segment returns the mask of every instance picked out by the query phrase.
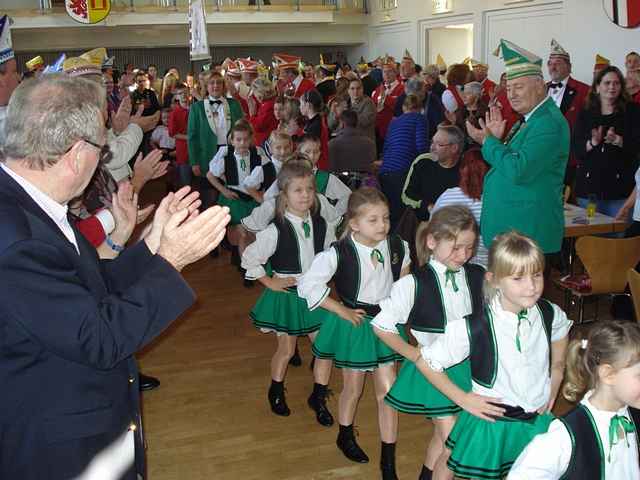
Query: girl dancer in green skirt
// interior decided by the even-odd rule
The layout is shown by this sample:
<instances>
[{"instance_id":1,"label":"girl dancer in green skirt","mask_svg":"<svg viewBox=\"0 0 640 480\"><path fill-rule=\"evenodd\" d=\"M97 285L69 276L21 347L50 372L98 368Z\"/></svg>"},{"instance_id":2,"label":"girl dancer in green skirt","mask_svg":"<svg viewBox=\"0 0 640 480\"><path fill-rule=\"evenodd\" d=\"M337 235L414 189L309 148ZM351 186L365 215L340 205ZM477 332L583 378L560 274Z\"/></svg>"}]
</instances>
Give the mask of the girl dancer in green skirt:
<instances>
[{"instance_id":1,"label":"girl dancer in green skirt","mask_svg":"<svg viewBox=\"0 0 640 480\"><path fill-rule=\"evenodd\" d=\"M473 255L478 240L478 228L472 212L466 206L446 206L436 212L427 223L421 224L416 235L416 246L421 267L413 274L402 278L393 285L390 297L380 302L381 311L373 320L374 331L384 343L406 358L395 383L386 397L387 403L401 412L424 415L433 420L435 428L429 444L419 480L430 480L435 470L440 478L453 479L453 473L446 467L446 458L443 454L445 441L451 431L460 408L427 381L414 364L420 357L420 348L430 346L454 322L463 322L465 316L483 308L483 292L484 268L478 265L466 263ZM465 393L471 389L471 377L468 359L446 369L446 376ZM415 348L401 337L397 324L407 324L418 344Z\"/></svg>"},{"instance_id":2,"label":"girl dancer in green skirt","mask_svg":"<svg viewBox=\"0 0 640 480\"><path fill-rule=\"evenodd\" d=\"M544 254L533 240L514 231L495 237L490 249L486 283L488 298L485 308L466 317L464 322L452 322L435 342L421 349L421 356L416 365L430 383L463 409L446 441L447 464L457 477L471 479L500 479L505 476L520 453L535 435L545 432L553 418L550 413L562 382L569 329L572 324L560 308L540 298L543 291ZM444 371L468 357L471 366L472 389L469 393L454 384Z\"/></svg>"},{"instance_id":3,"label":"girl dancer in green skirt","mask_svg":"<svg viewBox=\"0 0 640 480\"><path fill-rule=\"evenodd\" d=\"M353 192L348 202L345 231L341 240L315 258L311 267L299 283L299 293L307 302L312 312L330 311L313 344L314 355L319 359L332 359L343 372L343 390L340 396L339 407L340 432L336 443L349 460L363 463L368 462L368 457L355 441L353 423L358 402L363 390L366 371L373 371L378 411L378 419L382 444L381 467L384 480L395 480L395 445L397 434L397 411L384 403L384 399L395 379L395 363L400 357L376 337L369 321L379 310L379 302L389 294L393 282L409 272L410 261L408 245L396 235L389 236L389 211L386 199L382 193L372 188L364 187ZM329 297L330 290L327 284L333 279L339 301Z\"/></svg>"},{"instance_id":4,"label":"girl dancer in green skirt","mask_svg":"<svg viewBox=\"0 0 640 480\"><path fill-rule=\"evenodd\" d=\"M309 312L304 299L298 296L296 285L301 277L310 267L315 255L329 246L335 239L335 225L330 225L319 214L313 173L307 161L291 160L284 165L278 176L280 190L276 206L276 217L270 225L256 235L256 241L247 247L242 257L242 266L246 271L246 277L251 280L257 280L266 287L250 314L255 326L265 332L276 332L277 348L271 362L271 385L267 395L272 410L276 415L287 416L291 414L284 395L284 379L288 363L295 350L297 336L309 335L313 339L322 322L324 315L322 311ZM274 275L267 276L264 266L269 261Z\"/></svg>"}]
</instances>

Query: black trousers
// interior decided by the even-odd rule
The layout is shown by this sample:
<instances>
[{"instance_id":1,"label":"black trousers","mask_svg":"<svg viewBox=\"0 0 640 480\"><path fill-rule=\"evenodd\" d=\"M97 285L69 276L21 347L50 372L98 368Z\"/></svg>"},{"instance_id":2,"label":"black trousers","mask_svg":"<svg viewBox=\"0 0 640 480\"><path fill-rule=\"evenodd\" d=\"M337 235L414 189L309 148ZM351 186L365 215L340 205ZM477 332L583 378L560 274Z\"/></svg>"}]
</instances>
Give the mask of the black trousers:
<instances>
[{"instance_id":1,"label":"black trousers","mask_svg":"<svg viewBox=\"0 0 640 480\"><path fill-rule=\"evenodd\" d=\"M382 191L385 195L389 203L390 215L391 231L393 232L399 221L405 207L401 199L407 172L385 172L380 174L379 177Z\"/></svg>"}]
</instances>

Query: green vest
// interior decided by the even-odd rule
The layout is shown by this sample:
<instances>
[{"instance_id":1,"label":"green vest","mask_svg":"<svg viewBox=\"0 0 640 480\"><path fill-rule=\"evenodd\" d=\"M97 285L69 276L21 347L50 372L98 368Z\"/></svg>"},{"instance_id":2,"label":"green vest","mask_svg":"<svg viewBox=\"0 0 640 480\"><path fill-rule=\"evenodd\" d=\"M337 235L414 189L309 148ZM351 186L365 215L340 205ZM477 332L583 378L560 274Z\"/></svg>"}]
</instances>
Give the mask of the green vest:
<instances>
[{"instance_id":1,"label":"green vest","mask_svg":"<svg viewBox=\"0 0 640 480\"><path fill-rule=\"evenodd\" d=\"M488 249L496 235L514 229L533 238L545 253L559 252L564 235L563 182L570 149L570 133L567 121L552 99L547 98L535 110L528 119L510 139L506 145L493 136L487 137L482 148L482 155L491 167L484 180L481 234Z\"/></svg>"}]
</instances>

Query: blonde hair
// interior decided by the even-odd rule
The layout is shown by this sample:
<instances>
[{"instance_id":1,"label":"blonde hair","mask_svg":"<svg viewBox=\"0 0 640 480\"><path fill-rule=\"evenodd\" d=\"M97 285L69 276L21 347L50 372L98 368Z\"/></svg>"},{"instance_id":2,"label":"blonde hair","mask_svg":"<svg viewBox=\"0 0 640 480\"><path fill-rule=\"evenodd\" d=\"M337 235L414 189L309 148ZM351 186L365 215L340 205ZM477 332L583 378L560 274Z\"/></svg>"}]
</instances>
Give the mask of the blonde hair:
<instances>
[{"instance_id":1,"label":"blonde hair","mask_svg":"<svg viewBox=\"0 0 640 480\"><path fill-rule=\"evenodd\" d=\"M160 100L161 105L166 101L166 96L172 93L169 89L174 88L178 85L178 78L171 73L167 73L164 77L162 81Z\"/></svg>"},{"instance_id":2,"label":"blonde hair","mask_svg":"<svg viewBox=\"0 0 640 480\"><path fill-rule=\"evenodd\" d=\"M284 141L289 142L293 145L292 137L285 132L280 130L275 129L277 130L273 130L269 136L269 142L270 144L274 142L280 141Z\"/></svg>"},{"instance_id":3,"label":"blonde hair","mask_svg":"<svg viewBox=\"0 0 640 480\"><path fill-rule=\"evenodd\" d=\"M466 207L459 205L450 205L437 210L431 217L429 222L422 222L418 227L416 234L416 254L419 266L425 265L431 256L432 252L427 245L427 238L430 234L436 242L451 240L456 240L461 231L472 231L475 235L475 242L477 245L478 237L478 225L471 211Z\"/></svg>"},{"instance_id":4,"label":"blonde hair","mask_svg":"<svg viewBox=\"0 0 640 480\"><path fill-rule=\"evenodd\" d=\"M280 191L276 199L276 216L279 220L283 220L287 207L287 191L294 179L310 177L314 188L314 197L313 204L311 208L311 215L317 214L319 207L317 197L315 194L315 187L316 189L315 179L310 162L303 157L296 157L283 164L277 178L277 184Z\"/></svg>"},{"instance_id":5,"label":"blonde hair","mask_svg":"<svg viewBox=\"0 0 640 480\"><path fill-rule=\"evenodd\" d=\"M351 193L345 215L345 227L340 237L340 238L344 238L351 234L352 230L350 226L350 221L359 217L363 213L362 211L365 206L383 204L388 207L388 201L385 195L379 190L372 187L361 187Z\"/></svg>"},{"instance_id":6,"label":"blonde hair","mask_svg":"<svg viewBox=\"0 0 640 480\"><path fill-rule=\"evenodd\" d=\"M493 278L491 282L485 282L485 292L489 299L493 298L497 292L494 286L500 279L513 275L521 275L529 273L534 273L543 272L545 268L545 259L544 254L536 242L532 239L516 231L510 231L495 237L490 247L488 258L488 271L493 274Z\"/></svg>"},{"instance_id":7,"label":"blonde hair","mask_svg":"<svg viewBox=\"0 0 640 480\"><path fill-rule=\"evenodd\" d=\"M583 338L574 338L569 344L567 352L566 369L566 381L562 390L563 396L572 403L580 400L588 390L596 388L599 384L598 367L605 364L610 365L616 370L626 368L640 362L640 326L634 322L607 321L594 324Z\"/></svg>"}]
</instances>

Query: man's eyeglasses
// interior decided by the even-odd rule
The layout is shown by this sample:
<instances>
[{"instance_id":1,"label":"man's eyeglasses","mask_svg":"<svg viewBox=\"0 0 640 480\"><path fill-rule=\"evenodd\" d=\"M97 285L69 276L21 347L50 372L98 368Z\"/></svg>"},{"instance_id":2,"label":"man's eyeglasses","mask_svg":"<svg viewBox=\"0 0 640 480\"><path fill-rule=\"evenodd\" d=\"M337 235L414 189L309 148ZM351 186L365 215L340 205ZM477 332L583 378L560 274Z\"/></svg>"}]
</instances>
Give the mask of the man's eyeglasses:
<instances>
[{"instance_id":1,"label":"man's eyeglasses","mask_svg":"<svg viewBox=\"0 0 640 480\"><path fill-rule=\"evenodd\" d=\"M104 164L108 163L113 157L113 153L110 149L109 145L105 143L104 145L100 145L91 141L86 139L81 139L85 142L94 147L98 149L100 153L99 156L99 163Z\"/></svg>"}]
</instances>

